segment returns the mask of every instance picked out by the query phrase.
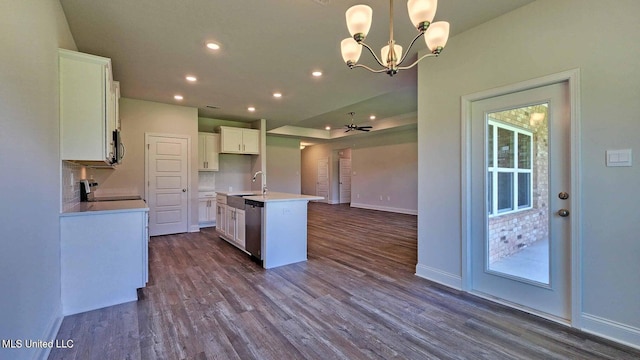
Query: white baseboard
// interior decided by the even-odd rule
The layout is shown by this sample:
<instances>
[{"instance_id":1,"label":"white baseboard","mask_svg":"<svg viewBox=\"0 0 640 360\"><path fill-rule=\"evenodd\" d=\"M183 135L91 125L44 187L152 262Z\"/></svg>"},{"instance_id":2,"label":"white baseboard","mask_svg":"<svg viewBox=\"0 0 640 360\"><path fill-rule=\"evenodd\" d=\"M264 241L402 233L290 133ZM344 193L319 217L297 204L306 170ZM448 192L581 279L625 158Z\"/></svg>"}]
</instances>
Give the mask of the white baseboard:
<instances>
[{"instance_id":1,"label":"white baseboard","mask_svg":"<svg viewBox=\"0 0 640 360\"><path fill-rule=\"evenodd\" d=\"M338 201L340 200L328 200L327 203L332 205L341 203Z\"/></svg>"},{"instance_id":2,"label":"white baseboard","mask_svg":"<svg viewBox=\"0 0 640 360\"><path fill-rule=\"evenodd\" d=\"M638 328L586 313L582 313L581 318L581 330L637 349L640 349L640 328Z\"/></svg>"},{"instance_id":3,"label":"white baseboard","mask_svg":"<svg viewBox=\"0 0 640 360\"><path fill-rule=\"evenodd\" d=\"M425 265L418 264L416 267L416 271L415 275L458 290L462 290L462 278L458 275L453 274L437 269L429 267Z\"/></svg>"},{"instance_id":4,"label":"white baseboard","mask_svg":"<svg viewBox=\"0 0 640 360\"><path fill-rule=\"evenodd\" d=\"M189 232L199 232L200 230L200 226L198 225L191 225L189 229Z\"/></svg>"},{"instance_id":5,"label":"white baseboard","mask_svg":"<svg viewBox=\"0 0 640 360\"><path fill-rule=\"evenodd\" d=\"M390 212L406 214L413 215L417 215L418 213L417 208L416 210L410 209L399 208L383 206L366 204L359 203L355 203L351 202L351 207L361 208L366 209L377 210Z\"/></svg>"},{"instance_id":6,"label":"white baseboard","mask_svg":"<svg viewBox=\"0 0 640 360\"><path fill-rule=\"evenodd\" d=\"M51 322L45 334L47 334L41 339L48 341L55 340L61 326L63 318L63 316L56 316ZM52 348L43 347L38 350L34 355L33 359L48 359L51 349Z\"/></svg>"}]
</instances>

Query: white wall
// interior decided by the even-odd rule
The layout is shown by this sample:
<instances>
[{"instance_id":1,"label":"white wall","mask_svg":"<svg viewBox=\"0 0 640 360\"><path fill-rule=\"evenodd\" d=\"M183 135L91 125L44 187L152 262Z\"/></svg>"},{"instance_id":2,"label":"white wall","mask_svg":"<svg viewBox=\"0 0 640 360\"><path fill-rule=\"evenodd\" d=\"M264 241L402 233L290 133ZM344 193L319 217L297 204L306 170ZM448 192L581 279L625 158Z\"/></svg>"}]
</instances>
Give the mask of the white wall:
<instances>
[{"instance_id":1,"label":"white wall","mask_svg":"<svg viewBox=\"0 0 640 360\"><path fill-rule=\"evenodd\" d=\"M109 191L115 189L130 190L144 197L145 191L145 133L176 134L189 136L191 140L190 185L190 229L195 231L198 227L198 136L198 126L197 109L188 107L124 98L120 98L120 113L122 132L122 141L125 145L127 150L122 164L118 166L116 170L86 170L89 176L92 172L102 174L96 178L100 184L100 191Z\"/></svg>"},{"instance_id":2,"label":"white wall","mask_svg":"<svg viewBox=\"0 0 640 360\"><path fill-rule=\"evenodd\" d=\"M59 212L60 206L59 111L57 47L75 50L75 45L59 2L54 0L0 1L0 43L2 51L0 59L0 182L3 190L0 196L0 289L0 339L33 339L52 340L56 334L61 321ZM0 348L0 359L27 359L46 354L46 350Z\"/></svg>"},{"instance_id":3,"label":"white wall","mask_svg":"<svg viewBox=\"0 0 640 360\"><path fill-rule=\"evenodd\" d=\"M266 136L267 148L267 183L269 191L273 191L300 194L301 192L301 178L300 174L301 168L301 160L300 141L297 139L274 136Z\"/></svg>"},{"instance_id":4,"label":"white wall","mask_svg":"<svg viewBox=\"0 0 640 360\"><path fill-rule=\"evenodd\" d=\"M306 147L302 152L302 194L315 194L315 187L317 176L317 160L321 158L329 158L332 165L338 149L351 148L352 172L352 206L413 214L417 214L417 162L418 158L417 147L417 134L414 128L378 134L374 133L362 134L338 141ZM330 177L331 181L329 199L337 203L338 199L337 189L338 175L335 166L330 166Z\"/></svg>"},{"instance_id":5,"label":"white wall","mask_svg":"<svg viewBox=\"0 0 640 360\"><path fill-rule=\"evenodd\" d=\"M460 96L576 68L581 70L581 99L580 118L581 128L582 194L572 194L582 198L583 209L574 209L573 214L582 217L582 317L574 320L587 330L640 346L640 243L638 239L640 206L640 163L630 168L606 168L604 162L606 149L632 148L640 152L640 101L640 68L637 64L640 53L638 45L640 2L633 0L603 2L594 0L538 0L531 4L452 38L439 59L421 62L419 69L419 190L418 273L423 276L449 278L453 282L461 277L461 129Z\"/></svg>"}]
</instances>

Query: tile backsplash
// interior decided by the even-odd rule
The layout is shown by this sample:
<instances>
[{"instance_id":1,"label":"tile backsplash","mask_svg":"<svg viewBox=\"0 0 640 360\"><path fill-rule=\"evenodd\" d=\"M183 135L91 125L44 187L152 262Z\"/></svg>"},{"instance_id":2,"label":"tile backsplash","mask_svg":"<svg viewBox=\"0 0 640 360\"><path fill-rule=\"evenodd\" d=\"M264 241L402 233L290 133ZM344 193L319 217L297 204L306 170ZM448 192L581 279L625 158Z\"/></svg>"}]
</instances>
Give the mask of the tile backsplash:
<instances>
[{"instance_id":1,"label":"tile backsplash","mask_svg":"<svg viewBox=\"0 0 640 360\"><path fill-rule=\"evenodd\" d=\"M61 208L63 213L72 209L80 203L80 187L79 180L85 178L85 169L83 166L67 161L62 161L62 201Z\"/></svg>"},{"instance_id":2,"label":"tile backsplash","mask_svg":"<svg viewBox=\"0 0 640 360\"><path fill-rule=\"evenodd\" d=\"M215 189L215 172L204 171L200 171L199 173L198 171L199 179L199 190L210 191L216 190Z\"/></svg>"}]
</instances>

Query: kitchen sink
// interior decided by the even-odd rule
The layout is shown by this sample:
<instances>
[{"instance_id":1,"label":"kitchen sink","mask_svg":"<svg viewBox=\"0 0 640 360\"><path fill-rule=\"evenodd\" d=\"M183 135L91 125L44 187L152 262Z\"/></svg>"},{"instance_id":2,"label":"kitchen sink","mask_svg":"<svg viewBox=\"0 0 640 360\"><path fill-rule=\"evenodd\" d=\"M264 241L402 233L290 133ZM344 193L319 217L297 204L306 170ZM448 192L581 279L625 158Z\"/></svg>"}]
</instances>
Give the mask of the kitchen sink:
<instances>
[{"instance_id":1,"label":"kitchen sink","mask_svg":"<svg viewBox=\"0 0 640 360\"><path fill-rule=\"evenodd\" d=\"M239 209L245 209L245 200L243 196L251 196L249 195L231 195L227 196L227 206L228 206Z\"/></svg>"}]
</instances>

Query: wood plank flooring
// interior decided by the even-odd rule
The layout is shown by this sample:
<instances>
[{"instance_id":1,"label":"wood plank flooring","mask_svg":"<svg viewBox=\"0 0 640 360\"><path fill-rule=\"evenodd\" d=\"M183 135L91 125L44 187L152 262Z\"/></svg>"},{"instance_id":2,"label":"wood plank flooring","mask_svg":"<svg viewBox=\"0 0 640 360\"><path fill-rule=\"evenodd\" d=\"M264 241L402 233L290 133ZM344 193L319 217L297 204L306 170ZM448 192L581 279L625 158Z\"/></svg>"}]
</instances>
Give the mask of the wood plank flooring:
<instances>
[{"instance_id":1,"label":"wood plank flooring","mask_svg":"<svg viewBox=\"0 0 640 360\"><path fill-rule=\"evenodd\" d=\"M53 349L48 359L391 359L640 359L640 352L551 322L443 287L415 276L417 220L415 216L351 208L347 206L309 203L308 261L265 271L246 255L217 237L212 227L197 233L153 237L150 246L150 281L147 287L139 291L139 301L66 317L56 339L74 341L73 349Z\"/></svg>"}]
</instances>

